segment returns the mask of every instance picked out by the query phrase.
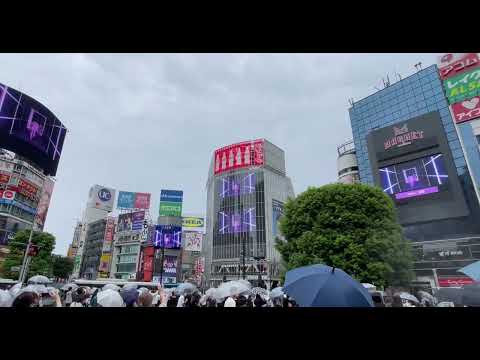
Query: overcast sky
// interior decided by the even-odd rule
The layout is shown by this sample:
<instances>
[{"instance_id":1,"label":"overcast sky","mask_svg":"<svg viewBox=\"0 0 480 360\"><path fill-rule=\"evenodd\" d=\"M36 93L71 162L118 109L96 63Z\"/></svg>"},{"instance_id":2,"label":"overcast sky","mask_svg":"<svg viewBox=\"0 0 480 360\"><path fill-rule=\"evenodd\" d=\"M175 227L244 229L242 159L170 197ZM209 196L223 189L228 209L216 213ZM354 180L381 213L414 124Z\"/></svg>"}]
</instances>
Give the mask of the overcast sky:
<instances>
[{"instance_id":1,"label":"overcast sky","mask_svg":"<svg viewBox=\"0 0 480 360\"><path fill-rule=\"evenodd\" d=\"M425 67L435 62L437 54L0 54L0 82L20 90L46 105L69 129L58 169L56 182L44 230L53 233L57 239L55 253L65 254L72 239L75 222L81 217L91 184L99 184L121 190L152 193L151 213L155 219L158 212L160 188L184 190L184 213L206 213L205 187L210 159L215 148L244 140L265 138L285 151L287 175L291 177L296 195L310 186L318 186L336 181L336 146L351 138L348 98L358 100L374 92L382 83L381 78L388 74L393 83L396 71L405 77L415 72L414 64L421 61Z\"/></svg>"}]
</instances>

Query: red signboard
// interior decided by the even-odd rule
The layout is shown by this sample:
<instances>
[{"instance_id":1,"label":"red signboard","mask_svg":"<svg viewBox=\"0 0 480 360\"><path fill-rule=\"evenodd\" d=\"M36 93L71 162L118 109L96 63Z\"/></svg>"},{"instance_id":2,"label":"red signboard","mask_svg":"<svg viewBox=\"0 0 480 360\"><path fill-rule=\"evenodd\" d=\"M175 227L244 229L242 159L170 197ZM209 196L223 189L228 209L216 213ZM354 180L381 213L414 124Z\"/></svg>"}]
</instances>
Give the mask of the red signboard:
<instances>
[{"instance_id":1,"label":"red signboard","mask_svg":"<svg viewBox=\"0 0 480 360\"><path fill-rule=\"evenodd\" d=\"M149 209L150 207L150 198L151 194L149 193L135 193L135 197L134 208L137 209Z\"/></svg>"},{"instance_id":2,"label":"red signboard","mask_svg":"<svg viewBox=\"0 0 480 360\"><path fill-rule=\"evenodd\" d=\"M448 54L444 55L444 61L439 64L443 65L447 65L439 68L440 76L442 80L444 80L450 77L460 74L466 70L469 70L477 67L480 65L480 61L476 53L469 53L467 54Z\"/></svg>"},{"instance_id":3,"label":"red signboard","mask_svg":"<svg viewBox=\"0 0 480 360\"><path fill-rule=\"evenodd\" d=\"M264 163L264 142L261 138L260 140L248 141L227 146L216 150L215 153L215 157L214 174L216 175L226 171L253 166L262 166Z\"/></svg>"},{"instance_id":4,"label":"red signboard","mask_svg":"<svg viewBox=\"0 0 480 360\"><path fill-rule=\"evenodd\" d=\"M37 195L38 189L38 188L29 182L26 181L22 179L20 179L18 183L18 191L25 196L34 197Z\"/></svg>"},{"instance_id":5,"label":"red signboard","mask_svg":"<svg viewBox=\"0 0 480 360\"><path fill-rule=\"evenodd\" d=\"M475 281L468 277L454 277L452 278L439 278L438 280L440 288L441 287L460 287L464 285L472 284Z\"/></svg>"},{"instance_id":6,"label":"red signboard","mask_svg":"<svg viewBox=\"0 0 480 360\"><path fill-rule=\"evenodd\" d=\"M10 175L5 174L1 173L0 174L0 183L8 183L10 179Z\"/></svg>"},{"instance_id":7,"label":"red signboard","mask_svg":"<svg viewBox=\"0 0 480 360\"><path fill-rule=\"evenodd\" d=\"M0 190L0 198L8 200L13 200L15 196L15 192L10 190Z\"/></svg>"},{"instance_id":8,"label":"red signboard","mask_svg":"<svg viewBox=\"0 0 480 360\"><path fill-rule=\"evenodd\" d=\"M480 96L477 96L470 99L459 102L451 105L451 107L454 117L455 123L461 123L480 117Z\"/></svg>"}]
</instances>

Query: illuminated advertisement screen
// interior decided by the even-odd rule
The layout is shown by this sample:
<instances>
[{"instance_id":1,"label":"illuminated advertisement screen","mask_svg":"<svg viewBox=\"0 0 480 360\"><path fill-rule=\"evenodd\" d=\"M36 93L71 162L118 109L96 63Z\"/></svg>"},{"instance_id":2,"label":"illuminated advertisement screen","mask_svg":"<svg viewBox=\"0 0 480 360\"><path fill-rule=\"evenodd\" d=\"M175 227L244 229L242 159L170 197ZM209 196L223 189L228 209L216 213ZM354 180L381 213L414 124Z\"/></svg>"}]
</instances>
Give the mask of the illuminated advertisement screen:
<instances>
[{"instance_id":1,"label":"illuminated advertisement screen","mask_svg":"<svg viewBox=\"0 0 480 360\"><path fill-rule=\"evenodd\" d=\"M254 193L256 188L256 176L254 172L249 174L243 175L239 178L238 176L231 176L220 179L220 192L219 194L222 199L228 197Z\"/></svg>"},{"instance_id":2,"label":"illuminated advertisement screen","mask_svg":"<svg viewBox=\"0 0 480 360\"><path fill-rule=\"evenodd\" d=\"M153 234L153 239L152 241L155 248L160 248L179 249L181 246L181 240L182 230L181 226L173 225L156 225L155 230Z\"/></svg>"},{"instance_id":3,"label":"illuminated advertisement screen","mask_svg":"<svg viewBox=\"0 0 480 360\"><path fill-rule=\"evenodd\" d=\"M31 160L43 169L46 175L55 176L60 158L67 129L63 125L53 113L40 103L27 95L0 83L0 143L3 148L14 152Z\"/></svg>"},{"instance_id":4,"label":"illuminated advertisement screen","mask_svg":"<svg viewBox=\"0 0 480 360\"><path fill-rule=\"evenodd\" d=\"M439 192L446 189L449 181L444 159L443 154L435 154L410 161L385 167L379 169L380 175L380 181L384 192L392 196L397 200L401 200L416 197L423 196Z\"/></svg>"},{"instance_id":5,"label":"illuminated advertisement screen","mask_svg":"<svg viewBox=\"0 0 480 360\"><path fill-rule=\"evenodd\" d=\"M252 208L243 209L243 213L237 212L232 212L222 211L218 212L218 219L219 233L222 234L248 232L254 231L256 228L256 210L253 206Z\"/></svg>"}]
</instances>

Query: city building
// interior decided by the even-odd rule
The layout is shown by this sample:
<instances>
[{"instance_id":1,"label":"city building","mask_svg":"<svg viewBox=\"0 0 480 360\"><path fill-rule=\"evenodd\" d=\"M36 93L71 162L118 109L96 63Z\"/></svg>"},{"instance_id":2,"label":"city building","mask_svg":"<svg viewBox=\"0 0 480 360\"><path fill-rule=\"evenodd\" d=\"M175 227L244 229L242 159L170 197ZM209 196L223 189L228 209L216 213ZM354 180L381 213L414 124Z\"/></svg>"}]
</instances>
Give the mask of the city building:
<instances>
[{"instance_id":1,"label":"city building","mask_svg":"<svg viewBox=\"0 0 480 360\"><path fill-rule=\"evenodd\" d=\"M69 246L67 254L67 257L74 259L77 253L78 248L79 246L82 224L81 222L77 222L77 225L75 226L73 238L72 242Z\"/></svg>"},{"instance_id":2,"label":"city building","mask_svg":"<svg viewBox=\"0 0 480 360\"><path fill-rule=\"evenodd\" d=\"M89 279L96 279L99 270L103 247L107 221L106 219L102 219L89 223L88 225L84 242L82 263L80 273L80 278Z\"/></svg>"},{"instance_id":3,"label":"city building","mask_svg":"<svg viewBox=\"0 0 480 360\"><path fill-rule=\"evenodd\" d=\"M111 277L119 279L137 279L137 267L139 266L141 243L142 245L141 236L141 231L128 231L118 230L118 224L117 227L117 231L114 238L114 243L111 268Z\"/></svg>"},{"instance_id":4,"label":"city building","mask_svg":"<svg viewBox=\"0 0 480 360\"><path fill-rule=\"evenodd\" d=\"M359 174L357 161L355 149L353 140L351 140L337 147L338 159L337 157L338 180L339 183L349 184L353 184L359 182Z\"/></svg>"},{"instance_id":5,"label":"city building","mask_svg":"<svg viewBox=\"0 0 480 360\"><path fill-rule=\"evenodd\" d=\"M0 248L4 248L19 230L28 229L43 230L54 185L53 178L56 174L67 130L54 114L43 105L31 97L6 85L0 83ZM4 254L9 251L0 251L0 257Z\"/></svg>"},{"instance_id":6,"label":"city building","mask_svg":"<svg viewBox=\"0 0 480 360\"><path fill-rule=\"evenodd\" d=\"M480 210L473 179L465 155L465 148L476 150L478 158L478 147L475 136L464 137L462 147L436 65L432 65L396 82L369 96L353 103L349 111L360 181L367 184L379 186L393 199L405 238L412 242L415 258L414 269L417 285L436 287L472 281L457 271L462 267L480 259Z\"/></svg>"},{"instance_id":7,"label":"city building","mask_svg":"<svg viewBox=\"0 0 480 360\"><path fill-rule=\"evenodd\" d=\"M280 278L280 255L275 248L275 238L281 236L278 230L278 220L283 212L283 206L287 199L295 196L290 178L286 174L284 151L266 140L261 139L231 145L218 149L213 154L208 174L207 191L206 237L204 246L205 262L205 275L208 286L214 286L226 280L245 278L254 283L266 282L269 286Z\"/></svg>"}]
</instances>

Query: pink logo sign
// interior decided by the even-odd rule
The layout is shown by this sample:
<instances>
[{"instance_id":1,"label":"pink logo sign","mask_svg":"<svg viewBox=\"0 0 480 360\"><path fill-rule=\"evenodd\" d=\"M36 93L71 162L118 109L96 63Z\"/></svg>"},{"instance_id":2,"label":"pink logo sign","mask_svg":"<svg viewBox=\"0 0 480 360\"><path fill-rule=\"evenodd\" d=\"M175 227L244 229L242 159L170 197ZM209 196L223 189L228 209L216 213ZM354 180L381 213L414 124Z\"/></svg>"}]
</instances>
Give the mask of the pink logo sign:
<instances>
[{"instance_id":1,"label":"pink logo sign","mask_svg":"<svg viewBox=\"0 0 480 360\"><path fill-rule=\"evenodd\" d=\"M468 54L459 54L459 56L455 57L451 54L446 54L451 56L448 61L446 61L441 64L442 66L439 70L441 79L444 80L447 78L460 74L466 70L478 67L480 63L477 53L470 53Z\"/></svg>"},{"instance_id":2,"label":"pink logo sign","mask_svg":"<svg viewBox=\"0 0 480 360\"><path fill-rule=\"evenodd\" d=\"M480 117L480 96L477 96L470 99L459 102L451 105L451 107L454 117L456 124L461 123Z\"/></svg>"},{"instance_id":3,"label":"pink logo sign","mask_svg":"<svg viewBox=\"0 0 480 360\"><path fill-rule=\"evenodd\" d=\"M255 166L262 166L264 163L264 157L263 140L256 140L254 141L250 141L239 143L224 147L215 151L215 159L214 174L216 175L223 172L240 168Z\"/></svg>"},{"instance_id":4,"label":"pink logo sign","mask_svg":"<svg viewBox=\"0 0 480 360\"><path fill-rule=\"evenodd\" d=\"M441 287L460 287L464 285L472 284L474 282L471 278L467 277L455 277L453 278L439 278L438 280L440 288Z\"/></svg>"},{"instance_id":5,"label":"pink logo sign","mask_svg":"<svg viewBox=\"0 0 480 360\"><path fill-rule=\"evenodd\" d=\"M387 150L393 147L398 147L405 146L410 144L414 141L419 139L423 139L424 137L423 131L409 131L406 123L402 127L398 127L394 126L393 129L394 137L391 138L384 142L384 146L385 150Z\"/></svg>"}]
</instances>

